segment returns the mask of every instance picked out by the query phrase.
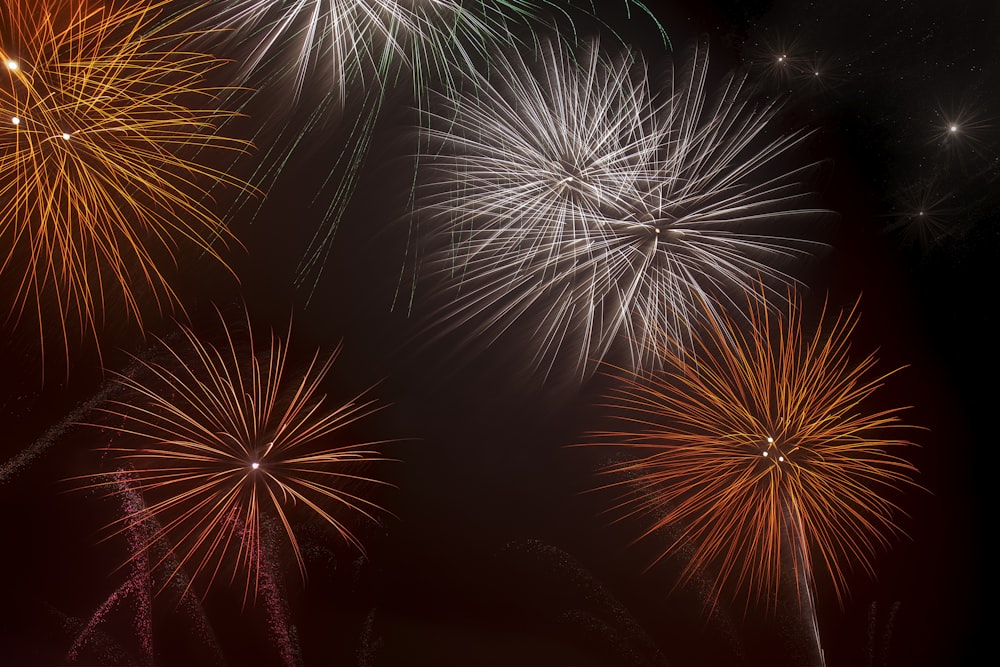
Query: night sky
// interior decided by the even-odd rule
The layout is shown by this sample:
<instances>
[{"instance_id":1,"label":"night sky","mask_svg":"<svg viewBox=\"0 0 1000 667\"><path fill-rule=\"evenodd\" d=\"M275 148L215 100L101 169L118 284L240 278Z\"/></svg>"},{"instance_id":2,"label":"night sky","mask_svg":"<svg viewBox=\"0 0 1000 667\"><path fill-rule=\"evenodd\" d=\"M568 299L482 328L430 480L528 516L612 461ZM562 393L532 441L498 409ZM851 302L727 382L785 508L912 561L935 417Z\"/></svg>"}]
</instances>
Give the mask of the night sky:
<instances>
[{"instance_id":1,"label":"night sky","mask_svg":"<svg viewBox=\"0 0 1000 667\"><path fill-rule=\"evenodd\" d=\"M514 331L490 346L469 345L461 330L434 336L433 283L421 273L420 227L409 224L419 115L409 82L387 92L359 177L321 270L298 281L300 263L328 217L337 156L349 142L355 103L308 128L320 92L307 89L298 105L274 82L255 80L261 93L235 95L246 115L226 130L253 141L255 149L224 167L268 191L245 200L220 189L216 203L238 241L224 254L231 272L195 252L170 269L184 310L160 315L149 307L144 334L110 302L96 337L70 338L67 367L59 340L48 345L43 369L38 331L10 317L2 328L0 414L8 427L0 443L3 603L0 613L0 665L356 665L360 667L538 665L574 666L815 665L808 620L792 599L772 608L725 599L709 614L697 580L679 588L680 559L651 564L664 546L662 536L636 542L644 526L609 513L615 494L595 492L595 472L615 458L607 448L573 448L610 417L600 403L612 381L600 372L583 382L543 381L524 369L531 333ZM873 577L858 567L848 573L849 595L841 604L822 576L816 590L816 620L826 666L982 665L995 551L986 547L993 520L995 384L995 273L1000 254L1000 41L1000 5L984 1L647 2L670 42L665 43L650 17L624 15L623 3L600 0L603 26L581 14L575 21L582 37L600 32L603 46L640 50L655 75L672 56L681 64L699 39L710 46L709 92L731 69L746 73L752 100L782 102L774 122L779 131L812 130L790 158L791 167L811 163L807 185L827 214L810 223L808 237L825 245L793 266L808 312L851 307L859 297L860 323L851 340L859 355L877 349L881 370L903 367L876 396L876 408L903 406L916 447L906 454L920 471L917 484L898 496L902 532L872 560ZM291 320L293 363L343 347L322 390L334 404L368 389L383 408L350 428L349 437L377 442L392 461L373 465L367 473L391 484L364 491L385 510L378 523L352 517L345 521L367 550L363 556L308 513L294 514L308 577L304 583L291 553L281 542L269 552L270 592L244 606L241 586L217 582L202 598L182 597L170 585L147 601L129 586L128 544L105 529L122 512L116 500L71 480L103 471L113 429L79 425L102 420L94 408L116 393L113 376L156 354L156 339L175 340L179 321L219 340L219 313L238 323L244 309L255 323L285 333ZM287 159L279 171L267 171L275 146ZM112 595L123 589L120 601L101 611Z\"/></svg>"}]
</instances>

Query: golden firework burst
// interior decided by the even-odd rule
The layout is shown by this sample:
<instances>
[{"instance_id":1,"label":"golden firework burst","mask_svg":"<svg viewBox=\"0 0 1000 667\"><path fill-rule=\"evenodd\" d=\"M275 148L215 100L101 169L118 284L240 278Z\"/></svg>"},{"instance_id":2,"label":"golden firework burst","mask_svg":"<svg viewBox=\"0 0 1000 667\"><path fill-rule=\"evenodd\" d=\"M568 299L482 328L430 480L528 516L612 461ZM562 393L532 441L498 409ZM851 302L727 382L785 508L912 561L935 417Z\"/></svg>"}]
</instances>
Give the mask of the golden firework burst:
<instances>
[{"instance_id":1,"label":"golden firework burst","mask_svg":"<svg viewBox=\"0 0 1000 667\"><path fill-rule=\"evenodd\" d=\"M211 55L185 50L191 34L176 32L180 15L165 21L160 14L165 2L65 0L0 0L0 244L0 270L15 286L10 318L18 320L36 308L43 341L50 299L68 352L71 327L96 337L101 318L111 302L142 324L141 296L148 292L161 310L178 304L170 276L178 249L189 246L222 262L215 241L232 241L228 230L213 210L211 189L219 184L242 186L237 180L209 166L213 153L246 150L247 143L218 134L219 125L235 114L218 108L216 102L222 90L209 84L207 74L225 64Z\"/></svg>"},{"instance_id":2,"label":"golden firework burst","mask_svg":"<svg viewBox=\"0 0 1000 667\"><path fill-rule=\"evenodd\" d=\"M108 403L101 411L122 422L114 428L127 443L108 448L122 465L89 485L120 495L123 489L142 493L147 502L115 524L117 533L148 521L150 536L140 552L164 542L172 549L154 567L174 562L167 582L183 568L194 579L206 580L206 591L221 572L231 572L230 581L243 577L248 598L256 595L263 551L263 523L268 517L280 523L304 577L305 563L292 527L294 506L325 521L347 542L363 552L363 546L348 527L350 516L377 521L382 508L364 497L358 488L385 483L362 474L372 462L386 461L377 451L379 442L356 443L344 434L347 427L378 409L366 392L330 407L321 391L337 353L324 358L317 351L305 370L293 376L289 370L287 346L272 331L268 345L257 345L248 322L245 331L227 329L224 345L217 346L201 341L191 329L182 326L179 345L162 342L162 361L138 361L136 373L118 378L126 397Z\"/></svg>"},{"instance_id":3,"label":"golden firework burst","mask_svg":"<svg viewBox=\"0 0 1000 667\"><path fill-rule=\"evenodd\" d=\"M895 371L877 374L875 354L852 361L849 340L858 320L857 306L810 333L803 328L801 303L793 294L786 312L776 314L760 293L748 300L748 321L726 316L708 320L710 325L697 339L693 356L668 343L656 348L664 370L643 378L619 368L611 372L620 382L607 401L622 429L597 433L590 444L619 446L630 459L606 467L617 479L606 486L624 490L615 510L653 518L642 537L658 533L668 536L661 558L683 554L688 557L680 583L706 574L711 582L713 602L724 594L770 604L777 602L782 573L790 571L797 587L813 587L816 567L829 574L838 599L846 592L848 571L855 566L871 571L872 557L900 530L894 522L901 510L889 497L901 488L914 485L915 467L899 454L913 444L894 435L904 428L897 408L869 411L872 396Z\"/></svg>"}]
</instances>

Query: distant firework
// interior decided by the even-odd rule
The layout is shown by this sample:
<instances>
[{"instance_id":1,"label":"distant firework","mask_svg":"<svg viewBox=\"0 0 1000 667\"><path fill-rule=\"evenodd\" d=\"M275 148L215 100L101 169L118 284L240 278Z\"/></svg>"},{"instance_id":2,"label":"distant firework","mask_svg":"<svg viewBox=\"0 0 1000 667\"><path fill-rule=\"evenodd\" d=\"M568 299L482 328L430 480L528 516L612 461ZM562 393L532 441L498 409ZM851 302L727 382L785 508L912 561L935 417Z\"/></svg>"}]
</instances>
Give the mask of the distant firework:
<instances>
[{"instance_id":1,"label":"distant firework","mask_svg":"<svg viewBox=\"0 0 1000 667\"><path fill-rule=\"evenodd\" d=\"M141 322L142 296L147 290L161 309L177 302L169 274L176 264L175 250L188 245L222 262L213 242L231 238L213 209L208 189L219 184L239 185L235 179L208 166L211 154L245 149L245 143L216 134L218 125L234 115L216 107L221 90L210 86L204 78L223 61L185 48L192 35L172 32L179 26L161 17L162 2L103 2L56 0L0 0L0 187L0 238L5 248L0 269L15 294L11 318L36 317L44 341L49 301L58 318L61 338L68 345L73 328L96 336L100 321L113 304Z\"/></svg>"},{"instance_id":2,"label":"distant firework","mask_svg":"<svg viewBox=\"0 0 1000 667\"><path fill-rule=\"evenodd\" d=\"M706 99L707 47L697 47L686 70L676 73L662 89L651 86L645 62L629 54L612 60L595 44L577 55L552 42L540 48L535 61L516 53L476 79L476 88L452 98L446 96L429 138L431 167L422 202L423 220L436 244L428 272L445 285L435 319L436 330L461 329L477 341L492 341L514 327L530 332L534 367L547 371L557 357L569 358L579 377L588 376L617 341L631 341L631 360L638 368L657 364L657 356L648 353L659 343L687 346L694 323L717 321L763 278L777 296L796 281L781 268L814 244L800 235L790 238L779 233L821 211L807 208L799 181L805 170L779 171L775 162L800 141L801 133L766 140L773 106L754 107L742 95L743 78L727 77L713 102Z\"/></svg>"},{"instance_id":3,"label":"distant firework","mask_svg":"<svg viewBox=\"0 0 1000 667\"><path fill-rule=\"evenodd\" d=\"M168 580L183 570L210 587L221 573L244 579L247 597L256 596L265 548L263 522L275 519L282 527L304 577L305 564L292 528L296 507L318 516L358 550L364 549L347 525L355 518L377 521L381 508L361 495L365 487L383 483L363 475L369 463L386 460L376 451L378 443L357 443L344 436L344 429L376 411L375 401L362 395L332 406L320 392L336 356L314 355L304 372L295 373L287 364L287 346L272 332L268 345L259 347L248 325L246 331L228 329L224 346L202 342L192 330L181 326L181 345L162 344L163 362L140 361L136 375L119 377L126 398L109 402L103 411L124 421L117 428L125 444L109 447L123 467L106 475L97 486L116 494L123 485L145 496L147 503L121 521L119 531L147 521L153 527L146 549L162 539L172 546L175 562ZM159 569L168 560L165 556L152 566Z\"/></svg>"},{"instance_id":4,"label":"distant firework","mask_svg":"<svg viewBox=\"0 0 1000 667\"><path fill-rule=\"evenodd\" d=\"M607 486L623 491L615 510L652 521L642 536L662 533L668 542L660 558L685 555L682 583L704 573L711 579L713 596L746 594L748 601L776 602L783 571L791 571L797 586L814 587L814 571L828 572L839 600L847 589L847 573L853 566L872 572L871 558L899 530L893 520L901 511L887 496L914 484L915 467L897 453L913 445L892 435L905 427L899 420L900 407L870 413L869 404L890 373L874 375L875 355L852 361L848 339L857 323L856 308L810 334L804 330L798 298L790 299L787 314L775 315L760 296L750 301L750 326L729 316L710 320L713 326L696 339L695 357L679 355L670 343L656 348L664 370L647 379L624 370L611 372L621 383L606 400L621 430L596 433L591 444L617 446L630 460L610 465L605 472L618 478Z\"/></svg>"}]
</instances>

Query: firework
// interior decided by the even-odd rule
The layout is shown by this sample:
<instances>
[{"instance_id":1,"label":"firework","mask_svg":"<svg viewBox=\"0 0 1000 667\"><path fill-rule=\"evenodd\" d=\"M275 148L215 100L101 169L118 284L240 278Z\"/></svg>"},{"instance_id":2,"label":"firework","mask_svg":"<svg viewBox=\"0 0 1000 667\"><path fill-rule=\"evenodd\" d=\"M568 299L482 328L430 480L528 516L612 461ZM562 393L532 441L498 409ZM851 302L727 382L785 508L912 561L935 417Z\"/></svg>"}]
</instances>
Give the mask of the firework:
<instances>
[{"instance_id":1,"label":"firework","mask_svg":"<svg viewBox=\"0 0 1000 667\"><path fill-rule=\"evenodd\" d=\"M208 45L234 53L241 64L240 78L266 101L254 117L271 117L262 127L261 143L268 146L268 159L252 178L265 190L271 187L296 148L310 138L329 134L331 119L346 113L346 139L330 161L328 203L323 219L310 240L296 271L296 286L314 290L329 255L335 232L354 191L379 119L386 92L401 81L411 81L417 106L425 106L427 79L444 80L449 87L457 85L457 72L483 62L495 43L511 44L514 38L507 20L530 21L548 1L518 0L403 0L243 0L236 2L208 2L198 14ZM289 124L287 105L275 108L271 101L276 94L292 100L294 109L303 98L308 117ZM271 126L280 128L276 137L269 136Z\"/></svg>"},{"instance_id":2,"label":"firework","mask_svg":"<svg viewBox=\"0 0 1000 667\"><path fill-rule=\"evenodd\" d=\"M456 73L475 70L490 58L497 45L524 44L523 39L534 40L528 27L553 26L557 17L572 21L568 4L557 0L286 0L278 3L265 0L240 0L233 2L214 0L202 5L200 24L207 38L241 54L242 74L249 81L261 73L266 81L291 82L297 98L310 82L342 103L354 83L384 87L392 84L397 77L411 80L419 91L431 78L457 85ZM623 0L628 11L646 14L659 27L649 9L642 2Z\"/></svg>"},{"instance_id":3,"label":"firework","mask_svg":"<svg viewBox=\"0 0 1000 667\"><path fill-rule=\"evenodd\" d=\"M455 92L461 89L472 72L489 68L495 53L504 48L534 50L535 31L561 22L572 25L574 14L562 0L285 0L242 0L235 2L216 1L205 4L201 24L214 47L218 43L242 63L242 82L266 93L263 114L272 116L283 136L260 141L269 145L274 158L255 177L266 190L277 178L292 152L317 130L329 135L329 119L347 111L347 135L341 150L331 157L329 202L323 219L310 242L297 269L296 284L314 290L328 256L336 229L356 186L387 92L409 84L421 123L425 122L432 86ZM276 93L308 109L308 116L288 127L288 105L276 109L271 101ZM623 4L630 12L653 16L641 2L624 0Z\"/></svg>"},{"instance_id":4,"label":"firework","mask_svg":"<svg viewBox=\"0 0 1000 667\"><path fill-rule=\"evenodd\" d=\"M538 18L541 8L553 5L546 0L476 0L469 2L454 0L293 0L275 3L269 0L244 0L236 2L208 2L203 8L205 12L203 27L216 30L211 36L225 40L229 47L243 53L243 76L250 77L266 68L268 79L290 79L298 96L313 73L318 83L342 103L352 83L363 82L385 87L400 65L410 67L418 85L427 75L453 76L452 67L472 64L492 41L512 39L507 22L510 17L525 19Z\"/></svg>"},{"instance_id":5,"label":"firework","mask_svg":"<svg viewBox=\"0 0 1000 667\"><path fill-rule=\"evenodd\" d=\"M374 521L381 508L358 494L354 486L382 482L362 476L361 470L371 462L383 460L373 448L379 443L352 443L343 434L345 428L375 411L374 401L361 395L329 408L320 390L337 353L323 359L317 351L305 371L295 376L287 368L287 346L272 332L268 346L258 347L248 323L245 335L228 330L222 347L204 343L189 328L181 327L181 345L163 345L164 362L141 362L138 376L147 375L147 380L125 375L118 379L128 398L110 402L102 411L124 421L117 429L129 444L108 448L125 465L97 485L116 493L123 481L146 498L148 503L119 522L121 531L148 521L154 528L145 548L162 540L172 545L176 564L168 580L184 569L211 586L220 572L231 571L230 582L243 573L247 596L256 595L262 576L262 555L267 549L263 525L271 519L281 525L304 577L306 568L292 527L294 506L302 507L332 526L343 539L363 552L363 546L348 528L346 516L360 515ZM167 559L161 558L152 567L162 567Z\"/></svg>"},{"instance_id":6,"label":"firework","mask_svg":"<svg viewBox=\"0 0 1000 667\"><path fill-rule=\"evenodd\" d=\"M31 306L37 306L39 326L44 330L45 299L55 301L63 340L68 346L70 326L94 333L107 305L120 300L125 311L141 323L140 294L148 290L161 309L178 302L167 273L179 245L190 245L222 262L212 242L230 239L225 227L213 211L206 187L238 182L206 164L213 153L245 150L244 143L218 135L215 128L234 114L216 108L219 90L208 85L205 76L223 63L212 56L184 49L188 38L170 34L175 23L160 21L161 2L103 2L48 0L28 3L4 0L0 1L0 193L0 236L5 248L0 269L16 286L12 317L19 320Z\"/></svg>"},{"instance_id":7,"label":"firework","mask_svg":"<svg viewBox=\"0 0 1000 667\"><path fill-rule=\"evenodd\" d=\"M893 207L895 211L891 214L892 222L885 227L886 231L898 235L908 245L912 245L921 251L928 253L961 235L964 230L961 223L961 209L953 204L957 201L956 193L943 190L936 180L932 178L922 180L909 186L900 193Z\"/></svg>"},{"instance_id":8,"label":"firework","mask_svg":"<svg viewBox=\"0 0 1000 667\"><path fill-rule=\"evenodd\" d=\"M914 467L896 453L913 445L893 436L901 427L900 408L871 412L866 407L889 373L876 375L874 353L853 362L848 339L857 323L857 307L810 334L803 331L800 305L793 296L786 313L777 315L760 300L750 299L750 330L728 316L716 321L698 340L696 359L679 356L672 345L658 347L664 370L648 380L625 371L613 373L621 383L607 402L623 429L598 433L593 444L620 446L628 460L608 466L607 472L621 477L608 486L624 490L616 510L653 519L643 537L659 532L667 537L661 558L683 554L690 557L683 570L682 583L701 573L710 573L714 601L723 593L747 596L747 601L777 602L781 572L791 573L801 601L811 599L815 571L827 572L839 599L843 599L850 567L860 567L872 574L871 557L899 531L893 520L900 510L886 495L913 484Z\"/></svg>"},{"instance_id":9,"label":"firework","mask_svg":"<svg viewBox=\"0 0 1000 667\"><path fill-rule=\"evenodd\" d=\"M497 65L490 76L478 75L475 92L445 99L445 107L430 134L432 175L421 204L437 246L428 265L447 287L447 304L436 312L435 327L442 331L470 325L475 339L489 342L523 318L531 322L536 368L548 368L559 354L569 356L579 376L587 376L622 335L629 340L634 364L641 367L656 360L648 353L655 338L684 342L694 321L721 318L719 308L700 309L699 304L730 300L761 279L787 287L795 281L780 268L808 248L810 242L777 234L784 226L819 211L806 209L798 180L806 169L780 173L773 163L801 140L802 133L766 140L765 135L774 107L753 108L742 96L743 79L726 78L714 103L706 99L707 49L699 45L687 70L675 74L662 89L651 87L645 63L630 55L610 60L596 44L578 57L551 43L531 62L516 54Z\"/></svg>"}]
</instances>

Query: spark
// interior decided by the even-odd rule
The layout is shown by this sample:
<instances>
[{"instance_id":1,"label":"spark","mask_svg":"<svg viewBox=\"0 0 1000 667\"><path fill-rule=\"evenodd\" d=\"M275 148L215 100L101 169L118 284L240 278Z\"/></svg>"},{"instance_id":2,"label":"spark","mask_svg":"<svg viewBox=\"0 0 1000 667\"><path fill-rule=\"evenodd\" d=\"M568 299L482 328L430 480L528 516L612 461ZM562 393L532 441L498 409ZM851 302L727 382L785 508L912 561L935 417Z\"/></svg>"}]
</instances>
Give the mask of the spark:
<instances>
[{"instance_id":1,"label":"spark","mask_svg":"<svg viewBox=\"0 0 1000 667\"><path fill-rule=\"evenodd\" d=\"M759 75L758 84L766 79L772 83L785 84L792 78L800 74L804 65L804 54L806 50L803 45L800 38L789 38L778 35L772 35L767 37L763 37L748 46L748 58L750 66Z\"/></svg>"},{"instance_id":2,"label":"spark","mask_svg":"<svg viewBox=\"0 0 1000 667\"><path fill-rule=\"evenodd\" d=\"M948 151L950 155L963 161L974 158L976 165L993 158L994 153L987 148L994 135L996 126L983 110L987 105L983 104L976 98L970 95L970 99L960 104L952 104L948 108L940 107L936 110L937 117L934 130L931 137L935 143Z\"/></svg>"},{"instance_id":3,"label":"spark","mask_svg":"<svg viewBox=\"0 0 1000 667\"><path fill-rule=\"evenodd\" d=\"M961 208L955 205L957 198L954 192L942 188L936 179L928 178L906 187L897 194L892 213L888 215L892 222L885 226L885 231L899 235L905 244L914 246L924 253L932 252L948 240L953 240L964 232L961 217Z\"/></svg>"}]
</instances>

